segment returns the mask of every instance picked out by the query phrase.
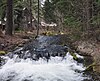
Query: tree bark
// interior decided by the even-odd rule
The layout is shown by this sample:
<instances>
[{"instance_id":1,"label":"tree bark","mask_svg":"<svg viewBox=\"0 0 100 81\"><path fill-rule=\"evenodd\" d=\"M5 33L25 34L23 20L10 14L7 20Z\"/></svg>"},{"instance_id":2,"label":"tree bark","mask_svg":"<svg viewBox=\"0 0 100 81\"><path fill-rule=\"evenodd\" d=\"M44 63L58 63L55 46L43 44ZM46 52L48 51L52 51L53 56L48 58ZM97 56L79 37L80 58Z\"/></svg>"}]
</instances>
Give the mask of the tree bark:
<instances>
[{"instance_id":1,"label":"tree bark","mask_svg":"<svg viewBox=\"0 0 100 81\"><path fill-rule=\"evenodd\" d=\"M86 17L87 21L86 24L87 26L86 28L87 32L90 27L90 22L89 24L90 20L90 19L89 6L89 0L86 0Z\"/></svg>"},{"instance_id":2,"label":"tree bark","mask_svg":"<svg viewBox=\"0 0 100 81\"><path fill-rule=\"evenodd\" d=\"M36 37L38 37L39 33L39 24L40 22L39 19L40 21L39 16L39 12L40 12L39 8L40 4L39 5L40 1L38 0L38 22L37 33Z\"/></svg>"},{"instance_id":3,"label":"tree bark","mask_svg":"<svg viewBox=\"0 0 100 81\"><path fill-rule=\"evenodd\" d=\"M12 37L13 31L13 0L7 0L7 15L6 28L6 33L4 34L8 35L11 35Z\"/></svg>"},{"instance_id":4,"label":"tree bark","mask_svg":"<svg viewBox=\"0 0 100 81\"><path fill-rule=\"evenodd\" d=\"M30 28L32 28L32 0L30 0Z\"/></svg>"}]
</instances>

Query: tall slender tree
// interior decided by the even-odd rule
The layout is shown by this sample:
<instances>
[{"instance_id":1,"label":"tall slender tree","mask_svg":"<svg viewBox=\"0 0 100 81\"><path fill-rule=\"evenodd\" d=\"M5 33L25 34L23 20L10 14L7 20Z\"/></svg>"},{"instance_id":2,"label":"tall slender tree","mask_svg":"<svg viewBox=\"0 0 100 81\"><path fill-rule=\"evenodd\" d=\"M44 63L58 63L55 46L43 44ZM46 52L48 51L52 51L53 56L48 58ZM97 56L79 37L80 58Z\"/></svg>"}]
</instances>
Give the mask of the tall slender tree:
<instances>
[{"instance_id":1,"label":"tall slender tree","mask_svg":"<svg viewBox=\"0 0 100 81\"><path fill-rule=\"evenodd\" d=\"M32 27L32 0L29 0L30 4L30 27Z\"/></svg>"},{"instance_id":2,"label":"tall slender tree","mask_svg":"<svg viewBox=\"0 0 100 81\"><path fill-rule=\"evenodd\" d=\"M12 37L13 31L13 0L7 0L7 11L6 15L7 15L6 28L6 33L4 34L8 35L11 35Z\"/></svg>"},{"instance_id":3,"label":"tall slender tree","mask_svg":"<svg viewBox=\"0 0 100 81\"><path fill-rule=\"evenodd\" d=\"M38 22L37 33L37 37L39 34L39 16L40 8L39 10L40 2L39 0L38 1Z\"/></svg>"}]
</instances>

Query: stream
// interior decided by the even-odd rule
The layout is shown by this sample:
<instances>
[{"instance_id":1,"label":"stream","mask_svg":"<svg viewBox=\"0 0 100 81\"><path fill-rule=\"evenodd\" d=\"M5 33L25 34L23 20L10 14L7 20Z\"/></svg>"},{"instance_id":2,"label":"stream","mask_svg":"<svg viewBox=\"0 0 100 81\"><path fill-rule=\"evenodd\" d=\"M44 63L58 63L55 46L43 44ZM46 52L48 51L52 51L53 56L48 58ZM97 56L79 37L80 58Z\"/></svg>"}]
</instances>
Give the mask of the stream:
<instances>
[{"instance_id":1,"label":"stream","mask_svg":"<svg viewBox=\"0 0 100 81\"><path fill-rule=\"evenodd\" d=\"M73 56L67 51L71 48L68 46L64 44L66 43L65 39L68 40L68 38L64 36L59 36L55 35L57 36L40 36L35 40L34 41L29 43L22 47L17 48L17 49L12 52L9 53L4 56L1 56L1 58L5 60L2 62L0 69L0 81L87 81L84 79L89 79L89 77L84 76L83 72L86 68L85 66L84 68L83 61L84 57L79 55L76 53L74 53L77 57L78 58L80 59L79 62L73 59Z\"/></svg>"}]
</instances>

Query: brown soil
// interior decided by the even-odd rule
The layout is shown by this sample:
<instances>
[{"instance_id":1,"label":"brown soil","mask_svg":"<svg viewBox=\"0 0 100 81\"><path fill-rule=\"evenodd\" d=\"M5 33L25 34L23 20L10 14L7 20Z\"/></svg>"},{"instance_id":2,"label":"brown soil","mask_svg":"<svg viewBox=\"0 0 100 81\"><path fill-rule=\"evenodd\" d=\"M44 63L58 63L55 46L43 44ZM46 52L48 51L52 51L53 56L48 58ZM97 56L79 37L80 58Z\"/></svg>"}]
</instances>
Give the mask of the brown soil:
<instances>
[{"instance_id":1,"label":"brown soil","mask_svg":"<svg viewBox=\"0 0 100 81\"><path fill-rule=\"evenodd\" d=\"M12 36L5 35L2 33L0 33L0 51L3 51L8 52L14 49L15 47L24 45L26 43L30 41L30 40L35 38L37 31L38 30L34 30L30 31L26 31L28 32L23 31L14 33L14 35ZM40 31L39 29L39 34L41 34L47 31L44 31L44 29L41 29Z\"/></svg>"},{"instance_id":2,"label":"brown soil","mask_svg":"<svg viewBox=\"0 0 100 81\"><path fill-rule=\"evenodd\" d=\"M3 35L0 35L0 51L5 51L6 52L10 51L16 47L16 46L20 45L20 46L24 44L30 40L31 39L35 37L34 33L30 32L32 33L17 33L12 36L5 35L1 34Z\"/></svg>"}]
</instances>

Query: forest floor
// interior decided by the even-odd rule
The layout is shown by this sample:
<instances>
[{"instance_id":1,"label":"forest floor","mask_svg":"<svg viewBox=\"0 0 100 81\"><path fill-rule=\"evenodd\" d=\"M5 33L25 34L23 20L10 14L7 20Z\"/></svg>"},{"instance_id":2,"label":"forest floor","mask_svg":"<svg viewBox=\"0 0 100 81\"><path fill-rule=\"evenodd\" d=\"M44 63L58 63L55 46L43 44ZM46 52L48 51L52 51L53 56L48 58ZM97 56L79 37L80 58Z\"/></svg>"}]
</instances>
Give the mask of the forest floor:
<instances>
[{"instance_id":1,"label":"forest floor","mask_svg":"<svg viewBox=\"0 0 100 81\"><path fill-rule=\"evenodd\" d=\"M16 47L18 47L22 46L27 43L34 39L36 35L36 30L33 31L29 32L31 31L27 31L27 33L23 31L19 32L15 32L13 36L6 35L2 34L0 34L0 55L2 55L2 53L7 53L11 51ZM39 30L40 34L44 32L44 30L40 30L40 32Z\"/></svg>"},{"instance_id":2,"label":"forest floor","mask_svg":"<svg viewBox=\"0 0 100 81\"><path fill-rule=\"evenodd\" d=\"M26 43L30 41L32 38L33 40L35 36L34 33L30 32L26 33L21 33L23 32L19 33L15 33L13 36L3 35L4 34L0 35L0 51L2 51L6 52L6 53L13 50L14 48L18 46L22 46ZM3 52L1 52L1 53L2 53Z\"/></svg>"}]
</instances>

